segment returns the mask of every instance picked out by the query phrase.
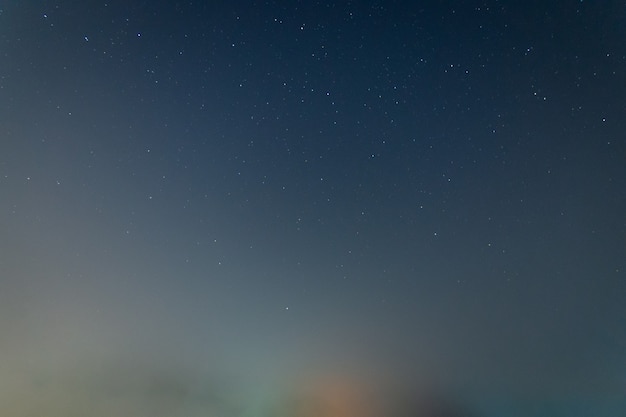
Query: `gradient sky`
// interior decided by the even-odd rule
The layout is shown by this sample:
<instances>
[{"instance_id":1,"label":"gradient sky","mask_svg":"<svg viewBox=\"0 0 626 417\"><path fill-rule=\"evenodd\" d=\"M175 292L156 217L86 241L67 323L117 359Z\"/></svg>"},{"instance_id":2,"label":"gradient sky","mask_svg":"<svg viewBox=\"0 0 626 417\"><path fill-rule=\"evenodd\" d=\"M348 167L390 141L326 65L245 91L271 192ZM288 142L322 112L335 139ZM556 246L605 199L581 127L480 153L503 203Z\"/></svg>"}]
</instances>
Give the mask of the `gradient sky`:
<instances>
[{"instance_id":1,"label":"gradient sky","mask_svg":"<svg viewBox=\"0 0 626 417\"><path fill-rule=\"evenodd\" d=\"M468 403L482 416L622 416L626 405L626 5L621 1L431 1L287 2L205 1L1 1L0 5L0 415L94 416L361 417L388 414L421 416L417 399L435 393L446 402Z\"/></svg>"}]
</instances>

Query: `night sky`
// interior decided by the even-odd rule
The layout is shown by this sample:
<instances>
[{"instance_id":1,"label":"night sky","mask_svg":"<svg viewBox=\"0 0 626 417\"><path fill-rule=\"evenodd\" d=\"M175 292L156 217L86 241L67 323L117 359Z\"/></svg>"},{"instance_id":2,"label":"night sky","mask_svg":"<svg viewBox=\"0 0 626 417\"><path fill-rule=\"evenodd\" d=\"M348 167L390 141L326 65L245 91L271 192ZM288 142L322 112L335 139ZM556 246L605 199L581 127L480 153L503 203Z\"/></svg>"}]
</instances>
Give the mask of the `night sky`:
<instances>
[{"instance_id":1,"label":"night sky","mask_svg":"<svg viewBox=\"0 0 626 417\"><path fill-rule=\"evenodd\" d=\"M626 416L626 4L622 1L282 1L4 1L0 2L0 413L4 416L429 417L425 405L458 407L477 416Z\"/></svg>"}]
</instances>

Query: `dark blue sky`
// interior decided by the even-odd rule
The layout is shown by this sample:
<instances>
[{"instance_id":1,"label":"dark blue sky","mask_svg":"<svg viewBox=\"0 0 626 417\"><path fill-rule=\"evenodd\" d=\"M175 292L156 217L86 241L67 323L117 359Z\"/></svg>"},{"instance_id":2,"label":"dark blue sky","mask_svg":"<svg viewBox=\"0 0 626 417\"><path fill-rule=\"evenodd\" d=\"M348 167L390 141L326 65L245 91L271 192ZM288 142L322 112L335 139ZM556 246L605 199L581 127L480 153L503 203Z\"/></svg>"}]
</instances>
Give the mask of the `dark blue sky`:
<instances>
[{"instance_id":1,"label":"dark blue sky","mask_svg":"<svg viewBox=\"0 0 626 417\"><path fill-rule=\"evenodd\" d=\"M618 1L540 1L412 2L29 2L7 1L0 6L0 356L1 413L65 415L88 410L96 415L173 415L262 416L291 398L319 397L329 417L379 415L389 405L413 415L412 399L434 392L448 400L467 401L484 415L615 415L624 404L626 365L626 7ZM288 406L275 414L306 415Z\"/></svg>"}]
</instances>

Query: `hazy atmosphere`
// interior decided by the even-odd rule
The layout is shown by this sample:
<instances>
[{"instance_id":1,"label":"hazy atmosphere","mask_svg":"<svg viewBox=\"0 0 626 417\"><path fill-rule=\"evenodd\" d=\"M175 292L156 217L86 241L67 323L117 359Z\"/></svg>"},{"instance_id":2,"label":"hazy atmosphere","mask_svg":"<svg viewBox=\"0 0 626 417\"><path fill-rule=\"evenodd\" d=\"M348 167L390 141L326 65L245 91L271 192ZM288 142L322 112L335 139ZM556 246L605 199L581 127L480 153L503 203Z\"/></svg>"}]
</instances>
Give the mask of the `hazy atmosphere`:
<instances>
[{"instance_id":1,"label":"hazy atmosphere","mask_svg":"<svg viewBox=\"0 0 626 417\"><path fill-rule=\"evenodd\" d=\"M0 416L361 417L626 416L626 4L621 1L318 1L10 1L0 1Z\"/></svg>"}]
</instances>

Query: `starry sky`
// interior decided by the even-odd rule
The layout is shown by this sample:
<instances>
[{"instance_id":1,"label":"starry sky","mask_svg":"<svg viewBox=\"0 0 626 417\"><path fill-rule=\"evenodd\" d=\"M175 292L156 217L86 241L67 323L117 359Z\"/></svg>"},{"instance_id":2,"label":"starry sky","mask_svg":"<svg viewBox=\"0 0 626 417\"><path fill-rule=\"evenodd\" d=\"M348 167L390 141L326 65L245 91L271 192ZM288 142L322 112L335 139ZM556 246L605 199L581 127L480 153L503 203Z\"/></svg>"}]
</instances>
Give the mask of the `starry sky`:
<instances>
[{"instance_id":1,"label":"starry sky","mask_svg":"<svg viewBox=\"0 0 626 417\"><path fill-rule=\"evenodd\" d=\"M426 403L466 408L478 416L618 416L626 409L626 6L623 1L281 1L7 1L0 2L0 415L97 416L334 417L425 416Z\"/></svg>"}]
</instances>

